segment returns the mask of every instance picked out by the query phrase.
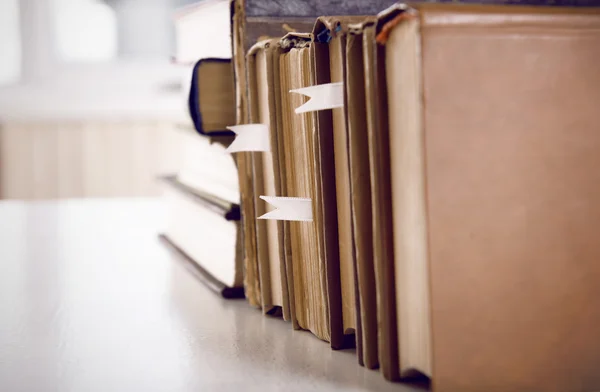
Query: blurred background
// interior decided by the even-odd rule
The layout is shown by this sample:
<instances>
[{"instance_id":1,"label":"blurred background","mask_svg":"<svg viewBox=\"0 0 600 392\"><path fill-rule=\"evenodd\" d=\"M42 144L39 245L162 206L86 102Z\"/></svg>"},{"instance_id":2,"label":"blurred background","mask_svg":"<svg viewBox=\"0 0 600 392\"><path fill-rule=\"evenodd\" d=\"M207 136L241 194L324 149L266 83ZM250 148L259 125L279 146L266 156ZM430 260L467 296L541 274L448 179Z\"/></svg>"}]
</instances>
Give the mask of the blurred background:
<instances>
[{"instance_id":1,"label":"blurred background","mask_svg":"<svg viewBox=\"0 0 600 392\"><path fill-rule=\"evenodd\" d=\"M46 199L92 197L154 196L159 194L158 175L176 172L178 167L178 139L171 136L175 128L186 122L186 105L181 85L187 69L170 62L175 51L174 10L193 1L182 0L0 0L0 199Z\"/></svg>"}]
</instances>

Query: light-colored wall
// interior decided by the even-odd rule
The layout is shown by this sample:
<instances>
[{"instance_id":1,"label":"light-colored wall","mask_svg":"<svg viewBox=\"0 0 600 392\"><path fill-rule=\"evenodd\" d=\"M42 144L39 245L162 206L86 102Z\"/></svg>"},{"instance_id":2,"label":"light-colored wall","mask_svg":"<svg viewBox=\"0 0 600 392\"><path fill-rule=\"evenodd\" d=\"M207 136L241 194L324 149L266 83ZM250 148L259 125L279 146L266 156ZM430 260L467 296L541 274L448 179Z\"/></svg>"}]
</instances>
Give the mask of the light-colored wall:
<instances>
[{"instance_id":1,"label":"light-colored wall","mask_svg":"<svg viewBox=\"0 0 600 392\"><path fill-rule=\"evenodd\" d=\"M91 197L112 197L155 196L160 194L160 188L156 176L177 172L179 164L179 149L177 133L172 122L147 121L97 122L45 122L41 123L11 122L4 123L0 129L0 197L11 199L45 199Z\"/></svg>"},{"instance_id":2,"label":"light-colored wall","mask_svg":"<svg viewBox=\"0 0 600 392\"><path fill-rule=\"evenodd\" d=\"M158 196L159 188L155 179L159 175L176 172L178 138L173 135L175 124L188 121L185 111L185 92L177 88L183 70L169 63L168 57L172 54L171 29L173 0L106 0L112 8L95 0L0 0L0 21L5 21L0 28L0 66L0 198L39 199L89 197ZM127 29L120 28L119 23L127 23Z\"/></svg>"},{"instance_id":3,"label":"light-colored wall","mask_svg":"<svg viewBox=\"0 0 600 392\"><path fill-rule=\"evenodd\" d=\"M31 85L20 85L0 89L0 198L36 199L92 197L150 196L159 194L155 179L158 175L174 173L178 170L173 161L179 157L176 150L178 142L176 124L186 122L185 102L180 91L170 91L165 87L181 79L180 70L172 65L133 62L101 65L73 66L61 69L53 79Z\"/></svg>"}]
</instances>

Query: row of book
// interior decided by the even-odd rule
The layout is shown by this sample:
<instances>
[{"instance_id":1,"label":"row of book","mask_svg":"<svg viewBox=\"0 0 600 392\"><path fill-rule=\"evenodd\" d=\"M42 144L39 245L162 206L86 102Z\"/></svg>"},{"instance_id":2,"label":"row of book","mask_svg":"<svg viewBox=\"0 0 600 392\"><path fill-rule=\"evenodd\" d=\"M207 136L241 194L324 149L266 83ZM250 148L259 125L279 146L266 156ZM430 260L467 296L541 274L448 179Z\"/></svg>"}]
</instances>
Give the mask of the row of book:
<instances>
[{"instance_id":1,"label":"row of book","mask_svg":"<svg viewBox=\"0 0 600 392\"><path fill-rule=\"evenodd\" d=\"M418 373L431 377L435 391L600 391L600 240L600 171L600 118L595 114L600 97L600 11L589 8L441 4L391 5L383 0L334 9L340 4L297 2L295 12L373 16L297 16L260 16L253 1L231 2L232 61L204 60L235 81L227 90L235 100L235 115L230 112L214 130L223 131L229 124L263 124L269 131L269 151L235 153L241 197L241 222L230 222L229 242L217 238L218 224L206 216L189 217L198 226L180 231L198 249L193 257L228 295L242 284L247 301L271 317L279 317L340 349L356 346L359 364L380 371L387 380L400 380ZM312 203L312 221L257 220L270 210L260 196L308 198ZM341 86L342 107L296 113L308 99L290 91L313 86ZM207 71L204 82L192 83L200 100L191 105L191 112L208 109L219 91L212 85L218 71ZM206 132L192 116L207 140L230 136ZM216 158L209 170L213 175L222 169Z\"/></svg>"}]
</instances>

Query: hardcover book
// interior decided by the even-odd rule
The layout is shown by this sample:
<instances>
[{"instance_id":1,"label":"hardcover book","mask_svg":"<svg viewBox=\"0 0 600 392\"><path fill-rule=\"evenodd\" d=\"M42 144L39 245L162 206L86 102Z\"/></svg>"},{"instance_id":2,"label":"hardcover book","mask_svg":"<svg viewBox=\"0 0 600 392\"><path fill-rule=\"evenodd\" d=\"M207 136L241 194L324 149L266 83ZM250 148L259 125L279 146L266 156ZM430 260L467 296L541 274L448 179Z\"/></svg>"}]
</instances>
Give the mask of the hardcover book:
<instances>
[{"instance_id":1,"label":"hardcover book","mask_svg":"<svg viewBox=\"0 0 600 392\"><path fill-rule=\"evenodd\" d=\"M417 370L432 377L434 391L599 391L600 333L600 284L600 242L596 241L600 224L600 177L599 166L600 126L596 103L600 101L600 10L574 8L438 5L398 6L378 29L377 41L385 48L389 134L391 190L399 359L402 376Z\"/></svg>"},{"instance_id":2,"label":"hardcover book","mask_svg":"<svg viewBox=\"0 0 600 392\"><path fill-rule=\"evenodd\" d=\"M200 277L207 286L225 297L243 297L241 247L241 233L239 229L239 223L240 215L239 206L223 200L211 195L191 188L179 182L175 176L168 176L161 179L164 185L164 199L167 206L167 218L166 227L162 237L170 245L170 249L182 260L193 264L190 268Z\"/></svg>"}]
</instances>

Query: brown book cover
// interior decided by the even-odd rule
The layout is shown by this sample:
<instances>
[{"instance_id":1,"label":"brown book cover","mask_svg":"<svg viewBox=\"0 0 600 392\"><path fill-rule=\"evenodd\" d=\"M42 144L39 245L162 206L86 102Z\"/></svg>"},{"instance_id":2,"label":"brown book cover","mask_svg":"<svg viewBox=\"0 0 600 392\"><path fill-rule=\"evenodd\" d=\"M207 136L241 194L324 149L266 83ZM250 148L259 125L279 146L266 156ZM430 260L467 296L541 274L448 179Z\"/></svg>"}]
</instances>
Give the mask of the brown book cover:
<instances>
[{"instance_id":1,"label":"brown book cover","mask_svg":"<svg viewBox=\"0 0 600 392\"><path fill-rule=\"evenodd\" d=\"M351 209L353 230L357 293L356 300L360 317L361 334L356 337L362 341L362 361L365 367L372 369L379 367L378 354L378 326L375 269L373 259L374 240L373 235L373 225L379 225L378 221L373 222L372 212L371 187L369 156L369 136L367 128L367 105L365 87L365 76L362 31L362 24L350 26L346 39L346 71L345 78L347 115L348 153L350 168Z\"/></svg>"},{"instance_id":2,"label":"brown book cover","mask_svg":"<svg viewBox=\"0 0 600 392\"><path fill-rule=\"evenodd\" d=\"M375 43L376 23L371 19L363 22L357 29L357 34L362 32L366 120L369 155L373 251L373 263L376 284L378 359L382 375L389 380L399 380L398 348L396 314L396 293L394 275L394 262L392 228L391 205L390 153L387 114L387 86L385 78L385 48ZM378 22L385 23L385 18L381 17Z\"/></svg>"},{"instance_id":3,"label":"brown book cover","mask_svg":"<svg viewBox=\"0 0 600 392\"><path fill-rule=\"evenodd\" d=\"M600 10L592 9L510 6L421 5L404 8L403 12L381 27L377 40L385 46L389 112L392 200L400 366L404 372L415 368L431 376L435 391L600 391L600 284L600 244L597 233L600 229L600 171L600 122L596 108L600 98Z\"/></svg>"},{"instance_id":4,"label":"brown book cover","mask_svg":"<svg viewBox=\"0 0 600 392\"><path fill-rule=\"evenodd\" d=\"M324 253L326 262L327 290L330 312L331 348L338 349L354 345L353 339L345 339L343 327L339 261L339 254L337 230L337 208L327 208L322 211L323 215L324 235ZM315 149L318 155L318 168L317 179L321 188L324 206L334 206L336 202L335 182L331 180L335 177L334 159L331 151L333 144L333 133L328 131L332 125L331 111L326 110L316 112L317 145ZM313 35L312 53L314 60L314 76L316 85L330 83L328 56L328 49L326 45L317 45Z\"/></svg>"},{"instance_id":5,"label":"brown book cover","mask_svg":"<svg viewBox=\"0 0 600 392\"><path fill-rule=\"evenodd\" d=\"M318 112L317 123L320 135L327 143L327 148L321 148L322 166L329 171L318 174L323 184L324 196L328 198L328 223L326 231L330 237L328 243L333 248L329 250L328 271L328 290L332 311L331 327L332 331L332 348L343 348L356 344L360 363L362 363L362 341L357 334L360 310L357 296L355 256L351 207L350 169L348 156L347 111L346 106ZM318 17L313 28L313 53L315 65L315 76L318 84L345 82L345 44L348 24L361 20L364 17L331 17Z\"/></svg>"}]
</instances>

